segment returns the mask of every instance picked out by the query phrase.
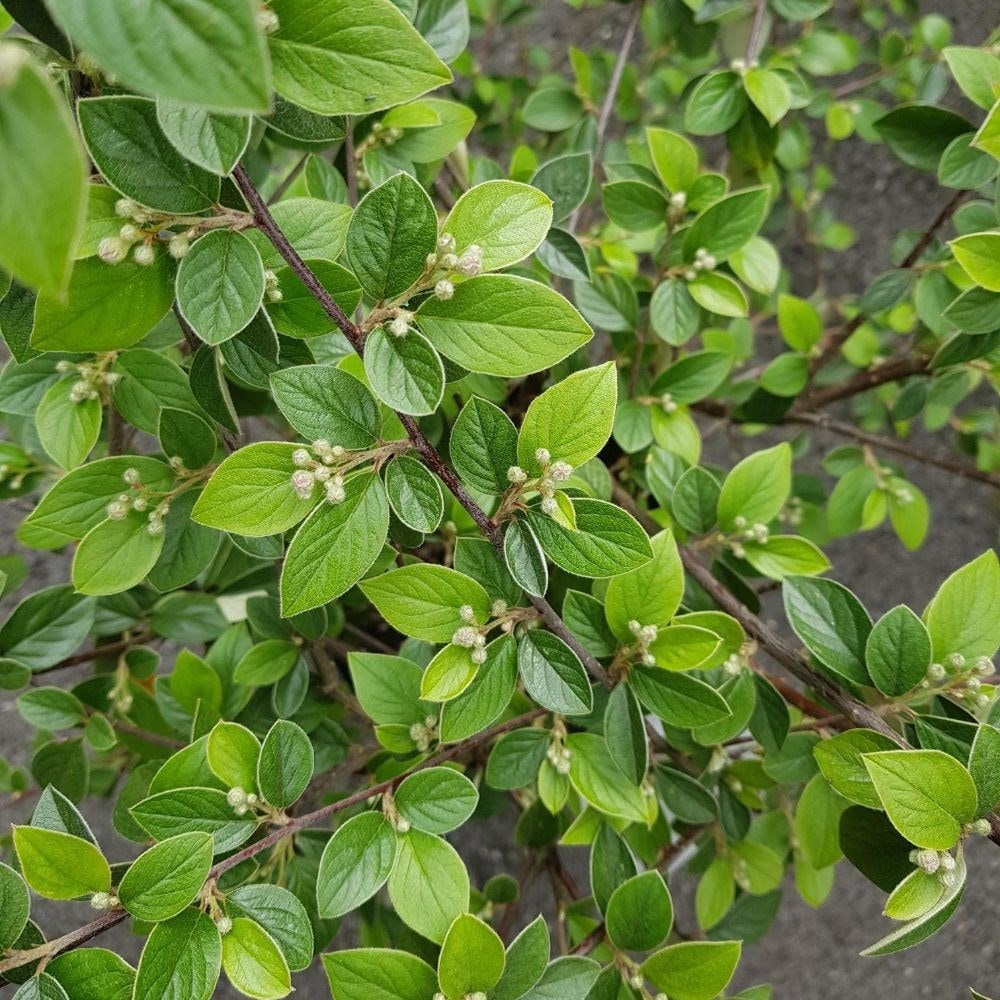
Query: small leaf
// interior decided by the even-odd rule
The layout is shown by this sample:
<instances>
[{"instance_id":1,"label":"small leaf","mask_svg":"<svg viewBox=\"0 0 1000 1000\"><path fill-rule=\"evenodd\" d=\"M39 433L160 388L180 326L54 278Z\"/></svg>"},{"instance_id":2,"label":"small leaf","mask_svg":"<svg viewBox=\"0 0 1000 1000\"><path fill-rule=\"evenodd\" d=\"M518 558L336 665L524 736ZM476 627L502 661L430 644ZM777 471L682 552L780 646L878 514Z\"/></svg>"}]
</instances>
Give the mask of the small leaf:
<instances>
[{"instance_id":1,"label":"small leaf","mask_svg":"<svg viewBox=\"0 0 1000 1000\"><path fill-rule=\"evenodd\" d=\"M388 878L397 855L397 837L390 824L380 813L368 812L351 818L338 828L327 843L320 861L317 879L317 898L320 916L327 918L341 916L358 907L378 891Z\"/></svg>"},{"instance_id":2,"label":"small leaf","mask_svg":"<svg viewBox=\"0 0 1000 1000\"><path fill-rule=\"evenodd\" d=\"M137 919L153 923L168 920L181 912L197 898L203 887L212 864L213 852L211 837L205 833L186 833L163 841L148 850L132 863L119 885L117 894L124 907Z\"/></svg>"},{"instance_id":3,"label":"small leaf","mask_svg":"<svg viewBox=\"0 0 1000 1000\"><path fill-rule=\"evenodd\" d=\"M444 939L438 961L438 978L440 986L447 997L457 1000L478 992L485 993L498 983L503 973L506 959L503 943L495 931L482 921L470 914L460 914L451 925Z\"/></svg>"},{"instance_id":4,"label":"small leaf","mask_svg":"<svg viewBox=\"0 0 1000 1000\"><path fill-rule=\"evenodd\" d=\"M866 644L866 659L868 670L876 687L884 694L891 696L902 695L916 687L925 677L931 662L931 641L926 628L917 616L905 606L900 605L885 614L874 626Z\"/></svg>"}]
</instances>

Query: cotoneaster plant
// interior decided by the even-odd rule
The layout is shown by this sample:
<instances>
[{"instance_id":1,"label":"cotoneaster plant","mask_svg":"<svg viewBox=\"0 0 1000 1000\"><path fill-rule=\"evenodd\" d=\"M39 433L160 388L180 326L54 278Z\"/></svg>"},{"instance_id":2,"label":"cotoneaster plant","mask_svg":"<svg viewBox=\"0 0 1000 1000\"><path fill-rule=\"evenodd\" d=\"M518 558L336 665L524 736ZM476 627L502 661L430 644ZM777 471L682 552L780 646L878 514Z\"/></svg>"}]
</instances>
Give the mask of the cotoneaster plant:
<instances>
[{"instance_id":1,"label":"cotoneaster plant","mask_svg":"<svg viewBox=\"0 0 1000 1000\"><path fill-rule=\"evenodd\" d=\"M9 531L0 570L13 609L0 629L0 682L33 732L29 750L1 763L0 982L16 1000L207 1000L223 974L239 993L263 1000L289 995L295 974L320 963L337 1000L766 1000L768 985L731 992L743 946L767 932L788 873L809 905L821 905L844 857L885 894L886 934L863 953L882 956L923 942L955 913L982 857L969 842L1000 839L1000 717L992 658L1000 645L1000 569L995 551L945 568L925 608L893 607L876 620L836 576L823 548L890 522L901 546L918 549L930 528L931 503L918 486L923 464L990 488L1000 487L1000 201L1000 54L996 32L978 48L952 45L948 20L900 0L857 4L854 34L843 32L828 0L655 0L596 4L618 33L614 51L571 49L566 73L530 46L513 74L493 59L535 11L516 0L90 0L4 0L0 13L0 329L11 358L0 375L0 481ZM839 296L826 278L854 237L829 203L831 145L877 144L945 189L933 205L917 203L871 285ZM525 856L518 876L466 868L488 817ZM32 896L64 902L78 928L51 938ZM668 881L696 878L695 920L676 924ZM745 458L720 465L711 436L721 426L743 439ZM551 882L549 920L526 906L521 888ZM780 590L785 620L776 632L760 608ZM143 945L134 951L106 932L127 921ZM872 574L895 554L881 546L867 557Z\"/></svg>"}]
</instances>

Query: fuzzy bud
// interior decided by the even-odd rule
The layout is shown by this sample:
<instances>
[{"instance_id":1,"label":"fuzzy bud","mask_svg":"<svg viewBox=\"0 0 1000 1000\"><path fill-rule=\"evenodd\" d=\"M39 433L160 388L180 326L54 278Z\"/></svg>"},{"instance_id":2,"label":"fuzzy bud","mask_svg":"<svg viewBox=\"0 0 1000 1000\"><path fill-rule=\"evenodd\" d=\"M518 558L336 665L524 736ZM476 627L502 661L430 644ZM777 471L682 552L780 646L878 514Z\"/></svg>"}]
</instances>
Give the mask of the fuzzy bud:
<instances>
[{"instance_id":1,"label":"fuzzy bud","mask_svg":"<svg viewBox=\"0 0 1000 1000\"><path fill-rule=\"evenodd\" d=\"M164 533L164 523L161 518L157 517L155 511L150 517L147 523L147 530L148 534L155 537Z\"/></svg>"},{"instance_id":2,"label":"fuzzy bud","mask_svg":"<svg viewBox=\"0 0 1000 1000\"><path fill-rule=\"evenodd\" d=\"M132 223L126 223L119 229L119 238L127 242L132 243L141 238L141 231Z\"/></svg>"},{"instance_id":3,"label":"fuzzy bud","mask_svg":"<svg viewBox=\"0 0 1000 1000\"><path fill-rule=\"evenodd\" d=\"M973 669L975 673L981 676L988 676L992 675L994 669L992 660L986 656L981 656L976 659Z\"/></svg>"},{"instance_id":4,"label":"fuzzy bud","mask_svg":"<svg viewBox=\"0 0 1000 1000\"><path fill-rule=\"evenodd\" d=\"M955 873L950 871L940 872L938 877L941 885L946 888L953 887L957 881L957 877Z\"/></svg>"},{"instance_id":5,"label":"fuzzy bud","mask_svg":"<svg viewBox=\"0 0 1000 1000\"><path fill-rule=\"evenodd\" d=\"M928 680L933 681L941 681L946 675L946 669L941 663L932 663L928 669L927 676Z\"/></svg>"},{"instance_id":6,"label":"fuzzy bud","mask_svg":"<svg viewBox=\"0 0 1000 1000\"><path fill-rule=\"evenodd\" d=\"M292 457L293 464L299 468L304 468L310 463L311 457L308 450L304 448L299 448L294 451Z\"/></svg>"},{"instance_id":7,"label":"fuzzy bud","mask_svg":"<svg viewBox=\"0 0 1000 1000\"><path fill-rule=\"evenodd\" d=\"M338 504L344 501L346 497L346 492L342 482L337 482L336 478L325 484L325 497L327 502L331 504Z\"/></svg>"},{"instance_id":8,"label":"fuzzy bud","mask_svg":"<svg viewBox=\"0 0 1000 1000\"><path fill-rule=\"evenodd\" d=\"M259 29L265 34L271 34L277 31L280 25L278 15L271 9L264 7L257 12L256 19Z\"/></svg>"},{"instance_id":9,"label":"fuzzy bud","mask_svg":"<svg viewBox=\"0 0 1000 1000\"><path fill-rule=\"evenodd\" d=\"M168 243L168 252L173 259L180 260L186 256L190 249L190 243L188 239L183 233L170 239Z\"/></svg>"},{"instance_id":10,"label":"fuzzy bud","mask_svg":"<svg viewBox=\"0 0 1000 1000\"><path fill-rule=\"evenodd\" d=\"M117 907L119 903L118 897L110 893L101 891L102 892L96 892L91 896L90 905L94 910L101 911L105 911Z\"/></svg>"},{"instance_id":11,"label":"fuzzy bud","mask_svg":"<svg viewBox=\"0 0 1000 1000\"><path fill-rule=\"evenodd\" d=\"M396 821L395 826L396 832L400 834L404 834L408 833L411 827L410 821L403 817L401 817Z\"/></svg>"},{"instance_id":12,"label":"fuzzy bud","mask_svg":"<svg viewBox=\"0 0 1000 1000\"><path fill-rule=\"evenodd\" d=\"M488 654L486 649L482 647L476 647L471 654L471 659L474 664L479 665L484 664L488 658Z\"/></svg>"},{"instance_id":13,"label":"fuzzy bud","mask_svg":"<svg viewBox=\"0 0 1000 1000\"><path fill-rule=\"evenodd\" d=\"M492 617L496 618L502 616L507 612L508 608L507 602L501 599L496 599L491 603L490 613Z\"/></svg>"},{"instance_id":14,"label":"fuzzy bud","mask_svg":"<svg viewBox=\"0 0 1000 1000\"><path fill-rule=\"evenodd\" d=\"M225 936L231 932L233 924L231 919L227 916L223 915L216 920L216 926L220 936Z\"/></svg>"},{"instance_id":15,"label":"fuzzy bud","mask_svg":"<svg viewBox=\"0 0 1000 1000\"><path fill-rule=\"evenodd\" d=\"M924 849L916 852L915 861L919 868L928 874L933 874L938 871L941 866L941 858L937 851L928 849Z\"/></svg>"},{"instance_id":16,"label":"fuzzy bud","mask_svg":"<svg viewBox=\"0 0 1000 1000\"><path fill-rule=\"evenodd\" d=\"M99 258L105 263L113 265L124 261L128 253L129 245L119 237L106 237L100 241L98 253Z\"/></svg>"},{"instance_id":17,"label":"fuzzy bud","mask_svg":"<svg viewBox=\"0 0 1000 1000\"><path fill-rule=\"evenodd\" d=\"M948 655L947 660L948 666L956 670L962 669L965 665L966 661L964 656L961 653L955 652Z\"/></svg>"},{"instance_id":18,"label":"fuzzy bud","mask_svg":"<svg viewBox=\"0 0 1000 1000\"><path fill-rule=\"evenodd\" d=\"M981 836L989 836L992 830L990 822L985 817L977 820L972 824L973 832Z\"/></svg>"},{"instance_id":19,"label":"fuzzy bud","mask_svg":"<svg viewBox=\"0 0 1000 1000\"><path fill-rule=\"evenodd\" d=\"M109 503L106 508L106 513L109 519L117 521L123 520L127 515L128 511L128 505L120 500L116 500Z\"/></svg>"},{"instance_id":20,"label":"fuzzy bud","mask_svg":"<svg viewBox=\"0 0 1000 1000\"><path fill-rule=\"evenodd\" d=\"M435 284L434 291L435 297L440 300L448 300L452 298L454 294L454 286L451 281L445 280L440 280Z\"/></svg>"},{"instance_id":21,"label":"fuzzy bud","mask_svg":"<svg viewBox=\"0 0 1000 1000\"><path fill-rule=\"evenodd\" d=\"M555 482L565 482L573 475L574 469L569 463L562 461L555 461L549 470L549 474Z\"/></svg>"},{"instance_id":22,"label":"fuzzy bud","mask_svg":"<svg viewBox=\"0 0 1000 1000\"><path fill-rule=\"evenodd\" d=\"M135 247L132 254L134 262L142 266L150 266L155 263L156 255L152 245L147 243L143 243Z\"/></svg>"},{"instance_id":23,"label":"fuzzy bud","mask_svg":"<svg viewBox=\"0 0 1000 1000\"><path fill-rule=\"evenodd\" d=\"M507 471L507 478L510 483L518 485L523 483L528 479L526 472L520 467L515 465L510 467Z\"/></svg>"},{"instance_id":24,"label":"fuzzy bud","mask_svg":"<svg viewBox=\"0 0 1000 1000\"><path fill-rule=\"evenodd\" d=\"M660 404L665 413L672 413L677 410L678 406L670 393L664 393L660 399Z\"/></svg>"},{"instance_id":25,"label":"fuzzy bud","mask_svg":"<svg viewBox=\"0 0 1000 1000\"><path fill-rule=\"evenodd\" d=\"M455 631L452 637L452 643L459 646L472 649L475 646L478 633L476 629L469 626L462 626Z\"/></svg>"},{"instance_id":26,"label":"fuzzy bud","mask_svg":"<svg viewBox=\"0 0 1000 1000\"><path fill-rule=\"evenodd\" d=\"M134 218L140 210L140 206L132 199L123 197L115 202L115 212L119 217L128 218Z\"/></svg>"},{"instance_id":27,"label":"fuzzy bud","mask_svg":"<svg viewBox=\"0 0 1000 1000\"><path fill-rule=\"evenodd\" d=\"M300 469L293 473L291 480L292 486L298 496L303 499L309 499L312 495L315 479L313 473L304 469Z\"/></svg>"},{"instance_id":28,"label":"fuzzy bud","mask_svg":"<svg viewBox=\"0 0 1000 1000\"><path fill-rule=\"evenodd\" d=\"M475 613L473 608L469 605L464 605L459 608L459 617L465 622L469 624L475 624Z\"/></svg>"},{"instance_id":29,"label":"fuzzy bud","mask_svg":"<svg viewBox=\"0 0 1000 1000\"><path fill-rule=\"evenodd\" d=\"M389 323L389 332L394 336L398 338L405 337L409 331L409 323L407 318L403 315L398 315Z\"/></svg>"},{"instance_id":30,"label":"fuzzy bud","mask_svg":"<svg viewBox=\"0 0 1000 1000\"><path fill-rule=\"evenodd\" d=\"M456 242L454 236L450 234L442 234L437 241L437 250L441 253L453 253L456 247Z\"/></svg>"},{"instance_id":31,"label":"fuzzy bud","mask_svg":"<svg viewBox=\"0 0 1000 1000\"><path fill-rule=\"evenodd\" d=\"M475 276L481 273L483 269L483 256L482 249L477 245L471 244L463 253L456 263L455 266L460 273L467 276Z\"/></svg>"},{"instance_id":32,"label":"fuzzy bud","mask_svg":"<svg viewBox=\"0 0 1000 1000\"><path fill-rule=\"evenodd\" d=\"M247 801L247 793L242 787L232 787L227 794L227 803L234 809L246 805Z\"/></svg>"},{"instance_id":33,"label":"fuzzy bud","mask_svg":"<svg viewBox=\"0 0 1000 1000\"><path fill-rule=\"evenodd\" d=\"M558 512L559 508L557 501L551 496L544 496L541 501L541 509L546 515L553 516Z\"/></svg>"},{"instance_id":34,"label":"fuzzy bud","mask_svg":"<svg viewBox=\"0 0 1000 1000\"><path fill-rule=\"evenodd\" d=\"M551 460L551 453L547 448L541 447L535 450L535 460L541 465L547 465Z\"/></svg>"}]
</instances>

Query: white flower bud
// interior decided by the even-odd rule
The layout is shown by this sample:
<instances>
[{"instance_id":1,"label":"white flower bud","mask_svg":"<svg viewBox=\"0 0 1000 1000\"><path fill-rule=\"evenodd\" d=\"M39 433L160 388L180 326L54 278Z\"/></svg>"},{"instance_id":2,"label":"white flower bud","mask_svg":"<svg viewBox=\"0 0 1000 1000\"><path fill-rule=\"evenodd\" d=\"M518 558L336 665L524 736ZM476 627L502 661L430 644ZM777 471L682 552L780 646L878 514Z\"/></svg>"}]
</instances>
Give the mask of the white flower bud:
<instances>
[{"instance_id":1,"label":"white flower bud","mask_svg":"<svg viewBox=\"0 0 1000 1000\"><path fill-rule=\"evenodd\" d=\"M438 257L436 253L429 253L425 259L425 271L432 271L436 268Z\"/></svg>"},{"instance_id":2,"label":"white flower bud","mask_svg":"<svg viewBox=\"0 0 1000 1000\"><path fill-rule=\"evenodd\" d=\"M689 268L684 271L684 278L689 281L692 281L697 278L697 271L693 268Z\"/></svg>"},{"instance_id":3,"label":"white flower bud","mask_svg":"<svg viewBox=\"0 0 1000 1000\"><path fill-rule=\"evenodd\" d=\"M991 676L994 670L992 661L988 656L981 656L976 659L973 669L979 676Z\"/></svg>"},{"instance_id":4,"label":"white flower bud","mask_svg":"<svg viewBox=\"0 0 1000 1000\"><path fill-rule=\"evenodd\" d=\"M152 245L147 243L143 243L135 247L132 255L135 263L145 266L150 266L155 263L156 255Z\"/></svg>"},{"instance_id":5,"label":"white flower bud","mask_svg":"<svg viewBox=\"0 0 1000 1000\"><path fill-rule=\"evenodd\" d=\"M269 8L265 7L258 10L256 17L257 24L262 33L269 34L276 32L280 25L278 15Z\"/></svg>"},{"instance_id":6,"label":"white flower bud","mask_svg":"<svg viewBox=\"0 0 1000 1000\"><path fill-rule=\"evenodd\" d=\"M440 258L440 263L441 267L447 270L452 270L456 268L459 262L459 259L457 255L453 253L445 253Z\"/></svg>"},{"instance_id":7,"label":"white flower bud","mask_svg":"<svg viewBox=\"0 0 1000 1000\"><path fill-rule=\"evenodd\" d=\"M948 666L954 669L959 670L965 666L966 661L964 656L961 653L955 652L948 655L947 660Z\"/></svg>"},{"instance_id":8,"label":"white flower bud","mask_svg":"<svg viewBox=\"0 0 1000 1000\"><path fill-rule=\"evenodd\" d=\"M633 619L628 622L628 628L631 633L636 636L640 633L642 626L640 622L635 619Z\"/></svg>"},{"instance_id":9,"label":"white flower bud","mask_svg":"<svg viewBox=\"0 0 1000 1000\"><path fill-rule=\"evenodd\" d=\"M298 448L293 452L292 459L294 465L299 468L303 468L308 466L311 460L311 456L308 450L304 448Z\"/></svg>"},{"instance_id":10,"label":"white flower bud","mask_svg":"<svg viewBox=\"0 0 1000 1000\"><path fill-rule=\"evenodd\" d=\"M486 648L476 647L471 654L471 659L474 664L479 665L484 664L488 658L488 654Z\"/></svg>"},{"instance_id":11,"label":"white flower bud","mask_svg":"<svg viewBox=\"0 0 1000 1000\"><path fill-rule=\"evenodd\" d=\"M938 877L941 885L946 888L953 887L957 881L957 876L954 872L946 871L940 873Z\"/></svg>"},{"instance_id":12,"label":"white flower bud","mask_svg":"<svg viewBox=\"0 0 1000 1000\"><path fill-rule=\"evenodd\" d=\"M164 533L164 525L163 521L154 515L151 515L147 523L147 530L148 534L155 537Z\"/></svg>"},{"instance_id":13,"label":"white flower bud","mask_svg":"<svg viewBox=\"0 0 1000 1000\"><path fill-rule=\"evenodd\" d=\"M946 669L941 663L932 663L928 669L927 674L927 678L932 681L941 681L946 675Z\"/></svg>"},{"instance_id":14,"label":"white flower bud","mask_svg":"<svg viewBox=\"0 0 1000 1000\"><path fill-rule=\"evenodd\" d=\"M122 380L122 374L117 372L103 372L100 376L101 381L107 386L112 387Z\"/></svg>"},{"instance_id":15,"label":"white flower bud","mask_svg":"<svg viewBox=\"0 0 1000 1000\"><path fill-rule=\"evenodd\" d=\"M115 908L119 905L119 901L116 895L106 892L100 891L93 894L90 900L90 906L95 910L100 911L104 911Z\"/></svg>"},{"instance_id":16,"label":"white flower bud","mask_svg":"<svg viewBox=\"0 0 1000 1000\"><path fill-rule=\"evenodd\" d=\"M475 613L473 608L469 605L464 605L459 608L459 617L465 622L471 624L475 624Z\"/></svg>"},{"instance_id":17,"label":"white flower bud","mask_svg":"<svg viewBox=\"0 0 1000 1000\"><path fill-rule=\"evenodd\" d=\"M343 484L334 480L325 484L325 491L326 501L331 504L338 504L344 501L346 497L346 492Z\"/></svg>"},{"instance_id":18,"label":"white flower bud","mask_svg":"<svg viewBox=\"0 0 1000 1000\"><path fill-rule=\"evenodd\" d=\"M436 283L434 289L434 296L440 300L448 300L452 298L454 294L454 285L450 281L442 279Z\"/></svg>"},{"instance_id":19,"label":"white flower bud","mask_svg":"<svg viewBox=\"0 0 1000 1000\"><path fill-rule=\"evenodd\" d=\"M536 449L534 457L537 462L541 465L547 465L551 460L551 453L547 448L541 447Z\"/></svg>"},{"instance_id":20,"label":"white flower bud","mask_svg":"<svg viewBox=\"0 0 1000 1000\"><path fill-rule=\"evenodd\" d=\"M954 871L957 865L955 858L946 852L940 852L939 856L940 862L940 868L945 871Z\"/></svg>"},{"instance_id":21,"label":"white flower bud","mask_svg":"<svg viewBox=\"0 0 1000 1000\"><path fill-rule=\"evenodd\" d=\"M717 261L715 257L709 254L702 259L702 267L706 270L711 271L715 269L717 265Z\"/></svg>"},{"instance_id":22,"label":"white flower bud","mask_svg":"<svg viewBox=\"0 0 1000 1000\"><path fill-rule=\"evenodd\" d=\"M671 195L670 202L671 207L678 209L683 209L687 202L687 196L685 192L681 191Z\"/></svg>"},{"instance_id":23,"label":"white flower bud","mask_svg":"<svg viewBox=\"0 0 1000 1000\"><path fill-rule=\"evenodd\" d=\"M526 472L519 466L515 466L508 467L507 474L507 480L513 484L522 484L528 479Z\"/></svg>"},{"instance_id":24,"label":"white flower bud","mask_svg":"<svg viewBox=\"0 0 1000 1000\"><path fill-rule=\"evenodd\" d=\"M637 637L639 642L647 646L657 639L658 633L658 628L654 625L646 625L641 628Z\"/></svg>"},{"instance_id":25,"label":"white flower bud","mask_svg":"<svg viewBox=\"0 0 1000 1000\"><path fill-rule=\"evenodd\" d=\"M389 330L392 335L398 338L405 337L409 331L409 322L403 315L397 315L389 325Z\"/></svg>"},{"instance_id":26,"label":"white flower bud","mask_svg":"<svg viewBox=\"0 0 1000 1000\"><path fill-rule=\"evenodd\" d=\"M647 652L642 655L641 660L642 664L648 667L651 667L656 665L655 655Z\"/></svg>"},{"instance_id":27,"label":"white flower bud","mask_svg":"<svg viewBox=\"0 0 1000 1000\"><path fill-rule=\"evenodd\" d=\"M472 648L475 646L477 637L479 633L476 629L470 626L462 626L456 630L452 637L452 643L459 646L467 648Z\"/></svg>"},{"instance_id":28,"label":"white flower bud","mask_svg":"<svg viewBox=\"0 0 1000 1000\"><path fill-rule=\"evenodd\" d=\"M132 509L139 512L146 511L148 504L147 499L143 496L137 496L132 502Z\"/></svg>"},{"instance_id":29,"label":"white flower bud","mask_svg":"<svg viewBox=\"0 0 1000 1000\"><path fill-rule=\"evenodd\" d=\"M274 288L278 286L278 280L276 272L269 268L264 271L265 288Z\"/></svg>"},{"instance_id":30,"label":"white flower bud","mask_svg":"<svg viewBox=\"0 0 1000 1000\"><path fill-rule=\"evenodd\" d=\"M664 393L660 399L660 404L663 410L667 413L672 413L677 410L678 406L670 393Z\"/></svg>"},{"instance_id":31,"label":"white flower bud","mask_svg":"<svg viewBox=\"0 0 1000 1000\"><path fill-rule=\"evenodd\" d=\"M283 292L278 288L268 288L265 294L268 301L274 303L281 302L283 299Z\"/></svg>"},{"instance_id":32,"label":"white flower bud","mask_svg":"<svg viewBox=\"0 0 1000 1000\"><path fill-rule=\"evenodd\" d=\"M185 235L181 234L175 236L168 241L168 252L173 259L180 260L186 256L190 249L190 243L188 239Z\"/></svg>"},{"instance_id":33,"label":"white flower bud","mask_svg":"<svg viewBox=\"0 0 1000 1000\"><path fill-rule=\"evenodd\" d=\"M122 520L127 516L128 510L128 506L118 499L108 504L106 508L106 512L109 519L116 521Z\"/></svg>"},{"instance_id":34,"label":"white flower bud","mask_svg":"<svg viewBox=\"0 0 1000 1000\"><path fill-rule=\"evenodd\" d=\"M134 200L124 197L116 201L115 206L115 212L119 217L132 218L140 211L140 206Z\"/></svg>"},{"instance_id":35,"label":"white flower bud","mask_svg":"<svg viewBox=\"0 0 1000 1000\"><path fill-rule=\"evenodd\" d=\"M497 599L492 602L490 610L491 616L495 618L502 616L507 612L508 608L507 602L501 599Z\"/></svg>"},{"instance_id":36,"label":"white flower bud","mask_svg":"<svg viewBox=\"0 0 1000 1000\"><path fill-rule=\"evenodd\" d=\"M299 497L303 499L309 499L312 494L315 481L314 473L301 468L292 474L291 481L293 488Z\"/></svg>"},{"instance_id":37,"label":"white flower bud","mask_svg":"<svg viewBox=\"0 0 1000 1000\"><path fill-rule=\"evenodd\" d=\"M730 68L733 72L742 73L747 69L747 63L745 59L741 58L734 58L730 64Z\"/></svg>"},{"instance_id":38,"label":"white flower bud","mask_svg":"<svg viewBox=\"0 0 1000 1000\"><path fill-rule=\"evenodd\" d=\"M941 858L937 851L928 849L924 849L916 852L915 862L926 874L934 874L941 866Z\"/></svg>"},{"instance_id":39,"label":"white flower bud","mask_svg":"<svg viewBox=\"0 0 1000 1000\"><path fill-rule=\"evenodd\" d=\"M985 817L977 820L972 824L973 828L973 832L981 836L989 836L992 830L990 822Z\"/></svg>"},{"instance_id":40,"label":"white flower bud","mask_svg":"<svg viewBox=\"0 0 1000 1000\"><path fill-rule=\"evenodd\" d=\"M129 243L134 242L141 237L140 230L132 223L126 223L119 229L119 237L123 240Z\"/></svg>"},{"instance_id":41,"label":"white flower bud","mask_svg":"<svg viewBox=\"0 0 1000 1000\"><path fill-rule=\"evenodd\" d=\"M555 482L563 482L567 480L572 476L574 469L569 463L562 461L555 461L549 470L549 474Z\"/></svg>"},{"instance_id":42,"label":"white flower bud","mask_svg":"<svg viewBox=\"0 0 1000 1000\"><path fill-rule=\"evenodd\" d=\"M398 833L403 834L408 833L411 828L411 824L409 820L404 817L399 817L395 824L395 828Z\"/></svg>"},{"instance_id":43,"label":"white flower bud","mask_svg":"<svg viewBox=\"0 0 1000 1000\"><path fill-rule=\"evenodd\" d=\"M242 787L232 787L227 793L227 803L233 808L245 805L247 800L247 793Z\"/></svg>"},{"instance_id":44,"label":"white flower bud","mask_svg":"<svg viewBox=\"0 0 1000 1000\"><path fill-rule=\"evenodd\" d=\"M440 253L452 253L456 247L456 242L454 236L450 234L442 234L437 241L437 248Z\"/></svg>"},{"instance_id":45,"label":"white flower bud","mask_svg":"<svg viewBox=\"0 0 1000 1000\"><path fill-rule=\"evenodd\" d=\"M466 248L466 249L458 260L456 266L458 271L464 275L469 276L475 276L481 273L483 268L483 256L482 249L477 245L473 244Z\"/></svg>"},{"instance_id":46,"label":"white flower bud","mask_svg":"<svg viewBox=\"0 0 1000 1000\"><path fill-rule=\"evenodd\" d=\"M550 496L546 496L542 498L540 506L543 512L551 516L556 514L559 508L556 500Z\"/></svg>"},{"instance_id":47,"label":"white flower bud","mask_svg":"<svg viewBox=\"0 0 1000 1000\"><path fill-rule=\"evenodd\" d=\"M228 916L222 915L216 921L216 926L220 936L225 936L232 931L232 921Z\"/></svg>"},{"instance_id":48,"label":"white flower bud","mask_svg":"<svg viewBox=\"0 0 1000 1000\"><path fill-rule=\"evenodd\" d=\"M98 249L98 256L105 263L114 265L124 261L127 255L129 247L120 237L106 237L100 241Z\"/></svg>"},{"instance_id":49,"label":"white flower bud","mask_svg":"<svg viewBox=\"0 0 1000 1000\"><path fill-rule=\"evenodd\" d=\"M733 543L731 546L731 551L735 557L741 559L745 557L745 550L743 546L739 543Z\"/></svg>"}]
</instances>

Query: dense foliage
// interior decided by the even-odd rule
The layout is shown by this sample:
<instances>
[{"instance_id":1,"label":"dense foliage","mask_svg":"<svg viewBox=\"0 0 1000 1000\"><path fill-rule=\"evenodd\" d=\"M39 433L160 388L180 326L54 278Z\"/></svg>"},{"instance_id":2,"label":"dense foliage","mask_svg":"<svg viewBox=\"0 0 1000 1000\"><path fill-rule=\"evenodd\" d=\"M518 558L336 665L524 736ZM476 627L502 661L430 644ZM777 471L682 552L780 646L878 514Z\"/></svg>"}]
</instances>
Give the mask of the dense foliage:
<instances>
[{"instance_id":1,"label":"dense foliage","mask_svg":"<svg viewBox=\"0 0 1000 1000\"><path fill-rule=\"evenodd\" d=\"M773 921L787 871L808 904L821 905L844 857L886 895L887 933L863 954L883 955L920 943L953 916L976 869L969 838L1000 838L1000 715L992 659L1000 645L1000 569L995 552L947 567L927 608L894 607L877 620L831 574L827 543L890 523L903 547L921 546L932 506L906 472L922 463L1000 487L1000 199L1000 59L996 33L979 48L952 45L949 22L904 0L861 0L846 18L826 0L652 0L603 5L617 37L613 51L571 49L565 73L530 46L507 75L488 68L535 11L513 0L4 0L0 15L0 332L12 358L0 374L0 487L20 545L41 552L65 583L34 587L12 537L0 564L13 609L0 630L0 682L34 732L28 768L0 761L1 804L25 821L4 826L0 870L0 974L19 1000L205 1000L223 974L246 997L279 999L318 955L336 1000L711 1000L727 991L742 953ZM845 141L876 145L940 182L939 202L913 205L882 272L867 288L836 296L825 276L855 236L828 205L830 149ZM473 885L465 861L488 820L526 852L519 880L499 869ZM667 878L682 865L697 879L695 924L677 925ZM145 939L136 968L100 943L99 934L126 920ZM32 893L79 913L79 929L47 940ZM746 441L742 461L720 469L707 437L722 424ZM790 641L760 618L762 594L780 589ZM554 899L546 920L521 895L549 875ZM122 841L98 843L85 816L105 811ZM589 857L589 885L567 874L571 854ZM825 454L810 437L817 427L844 439Z\"/></svg>"}]
</instances>

